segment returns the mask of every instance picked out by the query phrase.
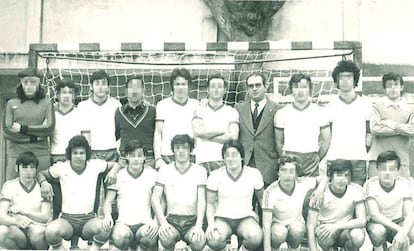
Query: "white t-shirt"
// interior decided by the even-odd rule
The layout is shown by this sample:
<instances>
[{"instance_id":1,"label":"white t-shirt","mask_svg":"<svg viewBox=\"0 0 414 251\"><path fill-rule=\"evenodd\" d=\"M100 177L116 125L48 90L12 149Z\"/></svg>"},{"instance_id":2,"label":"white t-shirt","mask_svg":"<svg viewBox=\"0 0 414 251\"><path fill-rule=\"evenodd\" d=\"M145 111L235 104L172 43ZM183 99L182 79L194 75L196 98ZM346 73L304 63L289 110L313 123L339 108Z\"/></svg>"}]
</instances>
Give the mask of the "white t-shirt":
<instances>
[{"instance_id":1,"label":"white t-shirt","mask_svg":"<svg viewBox=\"0 0 414 251\"><path fill-rule=\"evenodd\" d=\"M332 133L330 146L327 155L328 160L342 159L355 160L367 160L367 155L365 138L366 134L366 124L369 119L372 108L372 104L367 100L357 95L351 103L347 103L340 98L339 96L335 98L329 103L325 109L325 111L328 117L328 121L332 123Z\"/></svg>"},{"instance_id":2,"label":"white t-shirt","mask_svg":"<svg viewBox=\"0 0 414 251\"><path fill-rule=\"evenodd\" d=\"M192 124L192 120L195 109L197 108L199 104L198 100L189 98L185 104L180 104L173 100L171 96L158 102L156 108L156 121L164 121L162 132L161 155L173 155L170 145L173 137L179 134L187 134L191 137L193 137Z\"/></svg>"},{"instance_id":3,"label":"white t-shirt","mask_svg":"<svg viewBox=\"0 0 414 251\"><path fill-rule=\"evenodd\" d=\"M50 149L52 155L60 155L65 154L65 150L67 146L70 139L75 136L81 134L80 120L77 107L72 107L74 108L64 114L57 110L55 110L55 126L53 134L51 137L51 151Z\"/></svg>"},{"instance_id":4,"label":"white t-shirt","mask_svg":"<svg viewBox=\"0 0 414 251\"><path fill-rule=\"evenodd\" d=\"M85 214L93 212L95 200L97 191L96 187L99 174L103 172L107 169L107 162L99 159L92 159L87 162L86 167L82 173L78 173L73 170L69 161L61 162L56 163L49 168L49 172L52 177L59 179L61 185L62 195L62 212L70 214Z\"/></svg>"},{"instance_id":5,"label":"white t-shirt","mask_svg":"<svg viewBox=\"0 0 414 251\"><path fill-rule=\"evenodd\" d=\"M230 106L224 104L216 109L212 108L210 105L197 107L194 114L194 119L201 119L203 122L205 127L215 129L218 131L228 131L230 124L235 123L239 124L239 115L237 111ZM223 144L214 142L209 140L196 137L196 147L195 151L196 157L196 163L200 163L212 161L219 161L223 159L221 152Z\"/></svg>"},{"instance_id":6,"label":"white t-shirt","mask_svg":"<svg viewBox=\"0 0 414 251\"><path fill-rule=\"evenodd\" d=\"M109 97L104 104L99 104L95 103L91 97L87 100L83 101L78 104L78 109L81 118L79 122L81 125L81 130L86 130L90 131L91 145L92 150L106 150L113 149L117 148L117 144L115 136L115 121L114 123L115 113L116 109L122 105L116 98Z\"/></svg>"},{"instance_id":7,"label":"white t-shirt","mask_svg":"<svg viewBox=\"0 0 414 251\"><path fill-rule=\"evenodd\" d=\"M129 172L127 168L120 170L118 174L116 183L108 187L108 189L113 190L117 192L117 202L119 213L118 222L128 225L133 225L143 223L145 224L150 222L152 218L151 215L151 199L152 189L155 184L157 177L157 172L149 167L145 167L138 177L133 177Z\"/></svg>"}]
</instances>

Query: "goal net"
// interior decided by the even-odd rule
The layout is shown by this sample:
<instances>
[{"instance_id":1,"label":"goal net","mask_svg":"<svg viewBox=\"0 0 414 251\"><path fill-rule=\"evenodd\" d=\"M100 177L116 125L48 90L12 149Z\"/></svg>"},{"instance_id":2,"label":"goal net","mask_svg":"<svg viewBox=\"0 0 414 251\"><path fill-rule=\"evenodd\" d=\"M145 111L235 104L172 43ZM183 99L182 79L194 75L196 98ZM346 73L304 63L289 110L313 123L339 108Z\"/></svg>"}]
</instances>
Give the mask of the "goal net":
<instances>
[{"instance_id":1,"label":"goal net","mask_svg":"<svg viewBox=\"0 0 414 251\"><path fill-rule=\"evenodd\" d=\"M73 79L80 86L80 91L77 95L78 100L84 100L90 97L90 78L93 72L100 69L106 70L110 77L110 95L124 101L125 97L125 85L128 77L137 76L143 79L145 93L144 97L147 102L155 105L159 100L172 95L170 84L170 74L174 68L183 67L189 70L193 78L190 84L190 98L202 99L207 97L207 79L213 74L221 74L228 82L228 89L224 98L226 103L231 105L246 99L246 78L250 73L258 71L263 73L267 77L268 97L280 103L291 102L291 98L288 83L291 76L296 73L305 73L311 77L313 85L311 95L314 102L321 103L328 102L330 95L338 93L332 81L331 73L337 62L344 59L353 60L360 66L361 43L349 41L326 42L322 43L312 42L272 41L268 42L250 42L202 43L197 44L181 43L146 44L142 43L123 43L115 45L95 44L78 44L74 45L54 44L31 44L29 63L39 68L43 74L43 83L52 99L55 95L54 89L57 79L64 77Z\"/></svg>"}]
</instances>

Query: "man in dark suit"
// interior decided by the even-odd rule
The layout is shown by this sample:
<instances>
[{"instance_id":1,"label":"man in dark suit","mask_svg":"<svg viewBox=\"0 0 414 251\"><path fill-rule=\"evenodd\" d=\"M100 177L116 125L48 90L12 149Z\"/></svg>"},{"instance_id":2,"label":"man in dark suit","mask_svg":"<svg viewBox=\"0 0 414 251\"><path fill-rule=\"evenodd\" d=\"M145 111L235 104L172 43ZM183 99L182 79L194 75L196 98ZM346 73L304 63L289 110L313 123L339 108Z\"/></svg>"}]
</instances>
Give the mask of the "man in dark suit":
<instances>
[{"instance_id":1,"label":"man in dark suit","mask_svg":"<svg viewBox=\"0 0 414 251\"><path fill-rule=\"evenodd\" d=\"M255 167L261 172L266 187L277 179L277 161L278 155L276 151L274 127L274 117L278 107L276 103L268 99L266 95L267 88L266 79L264 75L258 72L255 72L246 77L246 81L248 96L248 100L244 102L236 104L235 108L239 113L239 138L245 150L245 157L244 161L248 166Z\"/></svg>"}]
</instances>

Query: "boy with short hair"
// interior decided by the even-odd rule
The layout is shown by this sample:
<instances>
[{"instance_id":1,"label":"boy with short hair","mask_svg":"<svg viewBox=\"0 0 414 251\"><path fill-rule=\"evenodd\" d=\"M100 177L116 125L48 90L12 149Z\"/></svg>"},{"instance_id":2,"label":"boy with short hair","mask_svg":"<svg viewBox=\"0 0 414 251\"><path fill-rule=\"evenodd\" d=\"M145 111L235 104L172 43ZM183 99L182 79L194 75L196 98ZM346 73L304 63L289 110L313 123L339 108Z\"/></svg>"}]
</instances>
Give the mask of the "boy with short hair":
<instances>
[{"instance_id":1,"label":"boy with short hair","mask_svg":"<svg viewBox=\"0 0 414 251\"><path fill-rule=\"evenodd\" d=\"M369 179L366 183L364 187L368 210L371 217L370 221L367 225L367 231L375 250L384 250L382 246L386 246L387 241L391 243L393 247L399 250L408 250L409 246L414 240L414 230L413 228L414 218L411 188L408 182L403 178L399 176L399 170L401 165L399 156L393 151L387 151L379 154L376 161L377 165L378 176Z\"/></svg>"},{"instance_id":2,"label":"boy with short hair","mask_svg":"<svg viewBox=\"0 0 414 251\"><path fill-rule=\"evenodd\" d=\"M330 182L325 190L323 202L318 207L312 198L309 204L310 208L308 212L307 223L309 251L317 251L317 242L323 251L327 251L333 248L341 247L347 250L358 250L363 245L365 237L365 233L363 229L366 224L366 211L362 188L357 184L350 182L352 171L352 163L348 160L343 160L339 159L331 162L328 168L328 175Z\"/></svg>"},{"instance_id":3,"label":"boy with short hair","mask_svg":"<svg viewBox=\"0 0 414 251\"><path fill-rule=\"evenodd\" d=\"M159 231L159 238L162 245L166 250L174 250L175 245L178 240L182 240L188 243L192 250L203 250L206 240L205 234L202 228L206 207L205 189L207 176L205 168L190 162L190 154L194 146L194 142L189 135L176 135L171 142L171 149L174 154L175 161L161 168L158 173L158 178L152 194L152 207L160 224ZM165 196L167 211L165 216L161 201L164 195Z\"/></svg>"},{"instance_id":4,"label":"boy with short hair","mask_svg":"<svg viewBox=\"0 0 414 251\"><path fill-rule=\"evenodd\" d=\"M45 230L46 224L51 218L51 202L42 198L39 184L35 178L38 169L39 161L32 152L25 152L20 153L16 161L16 167L19 177L15 179L7 181L2 188L0 202L0 247L10 249L23 249L27 248L42 249L48 249L48 244L45 238Z\"/></svg>"},{"instance_id":5,"label":"boy with short hair","mask_svg":"<svg viewBox=\"0 0 414 251\"><path fill-rule=\"evenodd\" d=\"M157 172L150 167L144 166L146 155L146 149L137 139L126 143L124 147L125 158L128 166L120 171L117 175L117 180L115 184L109 186L103 209L105 217L104 223L104 228L110 231L114 223L111 215L112 211L112 202L116 199L118 203L119 215L114 227L111 235L115 246L121 250L127 250L135 241L139 246L141 250L155 250L157 243L157 236L158 226L157 222L152 219L151 212L151 194L157 178Z\"/></svg>"}]
</instances>

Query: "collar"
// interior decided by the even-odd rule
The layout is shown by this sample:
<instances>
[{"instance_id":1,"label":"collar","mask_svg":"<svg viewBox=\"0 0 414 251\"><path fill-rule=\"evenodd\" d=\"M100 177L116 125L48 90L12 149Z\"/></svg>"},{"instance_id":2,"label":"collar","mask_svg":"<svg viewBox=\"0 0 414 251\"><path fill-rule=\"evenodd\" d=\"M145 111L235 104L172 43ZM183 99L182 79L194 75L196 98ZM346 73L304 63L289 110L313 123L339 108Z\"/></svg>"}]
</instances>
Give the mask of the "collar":
<instances>
[{"instance_id":1,"label":"collar","mask_svg":"<svg viewBox=\"0 0 414 251\"><path fill-rule=\"evenodd\" d=\"M299 111L303 111L310 107L310 106L312 102L310 101L308 101L308 104L302 108L299 107L295 105L294 101L292 104L292 106L293 108Z\"/></svg>"},{"instance_id":2,"label":"collar","mask_svg":"<svg viewBox=\"0 0 414 251\"><path fill-rule=\"evenodd\" d=\"M391 100L388 97L384 97L384 107L387 108L389 107L402 108L406 107L406 102L401 98L395 102Z\"/></svg>"},{"instance_id":3,"label":"collar","mask_svg":"<svg viewBox=\"0 0 414 251\"><path fill-rule=\"evenodd\" d=\"M255 108L255 104L257 103L259 104L258 109L259 114L265 106L267 102L267 100L265 97L264 99L260 100L262 101L256 102L252 100L250 101L251 111L253 112Z\"/></svg>"},{"instance_id":4,"label":"collar","mask_svg":"<svg viewBox=\"0 0 414 251\"><path fill-rule=\"evenodd\" d=\"M21 98L21 103L24 103L26 101L32 101L36 103L40 103L39 102L41 98L36 95L32 97L27 97L26 95Z\"/></svg>"},{"instance_id":5,"label":"collar","mask_svg":"<svg viewBox=\"0 0 414 251\"><path fill-rule=\"evenodd\" d=\"M125 111L129 110L134 111L139 110L145 107L144 101L143 103L142 101L139 105L134 108L127 103L123 106L123 111Z\"/></svg>"}]
</instances>

